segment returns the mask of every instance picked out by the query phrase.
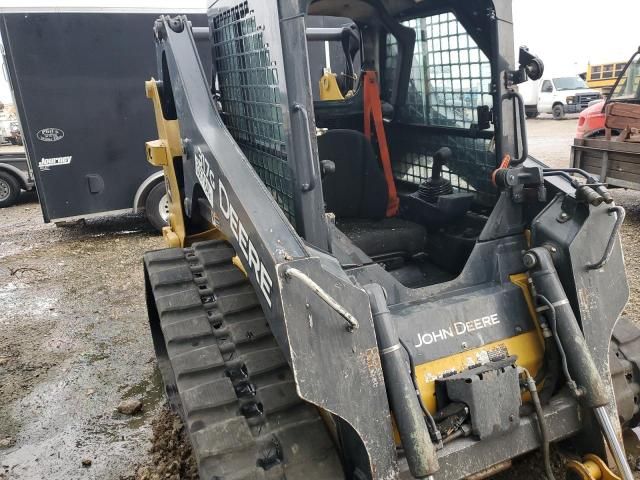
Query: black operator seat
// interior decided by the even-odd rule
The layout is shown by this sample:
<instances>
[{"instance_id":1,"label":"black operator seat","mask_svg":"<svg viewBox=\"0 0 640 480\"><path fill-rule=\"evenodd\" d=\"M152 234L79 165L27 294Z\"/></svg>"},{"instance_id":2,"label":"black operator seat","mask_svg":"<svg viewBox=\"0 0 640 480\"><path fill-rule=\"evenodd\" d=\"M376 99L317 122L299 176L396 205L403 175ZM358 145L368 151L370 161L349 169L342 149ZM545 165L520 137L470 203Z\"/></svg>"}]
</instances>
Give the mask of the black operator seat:
<instances>
[{"instance_id":1,"label":"black operator seat","mask_svg":"<svg viewBox=\"0 0 640 480\"><path fill-rule=\"evenodd\" d=\"M336 129L328 132L318 137L319 160L332 160L335 164L335 172L326 175L322 182L326 211L335 214L337 227L359 248L371 257L397 253L410 256L424 251L426 240L426 231L424 226L395 217L386 219L388 196L386 180L371 143L365 135L356 130Z\"/></svg>"}]
</instances>

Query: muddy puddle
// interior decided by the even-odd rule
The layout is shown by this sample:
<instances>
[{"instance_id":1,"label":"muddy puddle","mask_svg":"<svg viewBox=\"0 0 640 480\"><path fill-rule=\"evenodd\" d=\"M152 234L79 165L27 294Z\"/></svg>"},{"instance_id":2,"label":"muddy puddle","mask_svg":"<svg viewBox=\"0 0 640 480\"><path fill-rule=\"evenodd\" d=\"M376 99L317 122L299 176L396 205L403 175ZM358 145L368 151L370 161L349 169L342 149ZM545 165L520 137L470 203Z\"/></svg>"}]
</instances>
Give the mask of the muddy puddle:
<instances>
[{"instance_id":1,"label":"muddy puddle","mask_svg":"<svg viewBox=\"0 0 640 480\"><path fill-rule=\"evenodd\" d=\"M37 204L30 203L0 211L0 319L0 479L119 479L129 475L149 458L152 435L152 421L163 409L162 387L156 367L147 324L141 259L144 251L162 247L161 239L140 217L130 216L93 220L83 225L61 228L43 224ZM131 417L117 413L117 406L124 398L135 398L143 402L143 411Z\"/></svg>"}]
</instances>

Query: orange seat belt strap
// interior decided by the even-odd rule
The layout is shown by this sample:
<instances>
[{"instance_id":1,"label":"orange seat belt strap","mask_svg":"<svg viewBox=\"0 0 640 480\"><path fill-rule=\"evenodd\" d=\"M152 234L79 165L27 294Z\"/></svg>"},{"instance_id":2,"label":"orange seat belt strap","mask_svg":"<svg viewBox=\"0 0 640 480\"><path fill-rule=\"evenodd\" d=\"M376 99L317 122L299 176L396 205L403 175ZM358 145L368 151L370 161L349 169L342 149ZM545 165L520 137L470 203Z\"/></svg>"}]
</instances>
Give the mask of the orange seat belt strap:
<instances>
[{"instance_id":1,"label":"orange seat belt strap","mask_svg":"<svg viewBox=\"0 0 640 480\"><path fill-rule=\"evenodd\" d=\"M373 119L378 144L380 153L380 160L387 185L388 195L388 200L386 216L391 217L397 215L399 208L399 200L395 184L387 141L385 133L382 112L382 107L376 72L374 71L365 71L363 76L364 84L364 134L370 141L372 136L371 125L371 120Z\"/></svg>"}]
</instances>

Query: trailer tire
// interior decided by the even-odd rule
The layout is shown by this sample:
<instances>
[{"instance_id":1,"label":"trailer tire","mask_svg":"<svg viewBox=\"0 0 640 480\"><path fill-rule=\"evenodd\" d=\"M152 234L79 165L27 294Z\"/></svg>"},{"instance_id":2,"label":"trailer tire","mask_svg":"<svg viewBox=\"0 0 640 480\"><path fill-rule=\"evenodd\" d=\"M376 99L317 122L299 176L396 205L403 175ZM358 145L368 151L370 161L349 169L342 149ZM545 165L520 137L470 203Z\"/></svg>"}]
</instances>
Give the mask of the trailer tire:
<instances>
[{"instance_id":1,"label":"trailer tire","mask_svg":"<svg viewBox=\"0 0 640 480\"><path fill-rule=\"evenodd\" d=\"M168 195L166 190L166 186L164 182L160 182L150 190L145 200L145 211L146 217L153 227L159 231L162 231L163 227L168 226L169 212L169 206Z\"/></svg>"},{"instance_id":2,"label":"trailer tire","mask_svg":"<svg viewBox=\"0 0 640 480\"><path fill-rule=\"evenodd\" d=\"M556 120L561 120L565 118L565 110L563 105L561 104L558 104L554 105L552 110L553 118Z\"/></svg>"},{"instance_id":3,"label":"trailer tire","mask_svg":"<svg viewBox=\"0 0 640 480\"><path fill-rule=\"evenodd\" d=\"M19 181L12 174L4 171L0 171L0 208L10 207L10 206L14 205L18 198L21 191Z\"/></svg>"}]
</instances>

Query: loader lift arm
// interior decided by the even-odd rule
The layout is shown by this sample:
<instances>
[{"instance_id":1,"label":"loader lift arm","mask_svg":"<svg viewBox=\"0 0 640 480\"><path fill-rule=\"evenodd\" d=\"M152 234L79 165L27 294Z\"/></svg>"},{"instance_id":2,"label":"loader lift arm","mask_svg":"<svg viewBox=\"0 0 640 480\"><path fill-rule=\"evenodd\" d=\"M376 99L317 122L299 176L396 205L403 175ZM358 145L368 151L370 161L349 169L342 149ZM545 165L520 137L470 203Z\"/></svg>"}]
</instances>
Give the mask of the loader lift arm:
<instances>
[{"instance_id":1,"label":"loader lift arm","mask_svg":"<svg viewBox=\"0 0 640 480\"><path fill-rule=\"evenodd\" d=\"M376 340L366 293L351 284L338 266L331 273L308 253L268 191L224 126L210 92L195 46L186 18L165 19L156 25L159 50L160 71L172 74L159 79L165 91L172 89L184 154L175 158L184 183L181 191L186 221L196 216L197 200L206 200L211 218L207 219L235 249L256 292L275 337L292 369L300 397L337 416L338 420L356 432L366 447L370 464L367 469L375 472L374 478L389 478L397 471L388 403L380 371ZM301 282L287 280L287 269L296 269L311 278L359 321L359 328L350 332L345 331L343 318ZM332 370L336 364L341 364L342 374L334 377L321 376L318 372ZM240 202L239 191L252 191L251 200L244 196ZM374 421L362 412L375 412L378 420ZM184 241L188 245L192 239L187 236Z\"/></svg>"}]
</instances>

